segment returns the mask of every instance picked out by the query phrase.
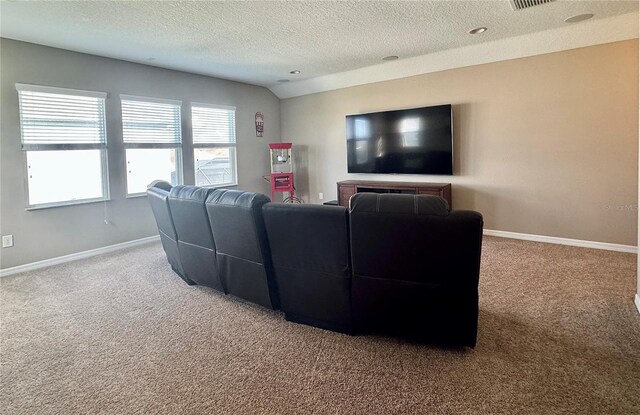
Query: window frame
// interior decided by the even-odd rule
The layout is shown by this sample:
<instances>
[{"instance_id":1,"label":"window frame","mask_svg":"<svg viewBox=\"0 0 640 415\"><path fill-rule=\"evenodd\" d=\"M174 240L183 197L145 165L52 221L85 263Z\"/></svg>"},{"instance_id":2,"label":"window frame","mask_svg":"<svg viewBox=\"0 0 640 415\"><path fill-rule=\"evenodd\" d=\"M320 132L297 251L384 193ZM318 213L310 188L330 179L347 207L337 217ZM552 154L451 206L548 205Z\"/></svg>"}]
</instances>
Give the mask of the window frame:
<instances>
[{"instance_id":1,"label":"window frame","mask_svg":"<svg viewBox=\"0 0 640 415\"><path fill-rule=\"evenodd\" d=\"M233 106L196 102L191 102L190 106L191 114L190 124L191 128L191 133L193 148L194 183L197 185L196 181L197 174L196 167L196 161L195 153L196 149L202 149L225 148L233 149L233 157L231 161L233 177L232 176L233 181L228 183L205 185L198 185L201 187L214 188L237 187L239 182L237 164L237 141L236 114L237 108ZM193 108L195 107L233 111L234 117L233 138L233 142L215 143L196 143L193 137Z\"/></svg>"},{"instance_id":2,"label":"window frame","mask_svg":"<svg viewBox=\"0 0 640 415\"><path fill-rule=\"evenodd\" d=\"M29 211L59 207L110 201L109 171L108 160L108 137L106 125L106 101L108 94L104 92L28 84L16 83L15 87L18 94L18 103L20 138L24 174L23 183L26 199L26 205L25 210ZM99 114L104 142L91 144L85 143L56 143L24 144L24 136L22 102L22 91L94 98L101 99L102 105ZM102 197L92 198L64 200L63 201L32 204L30 200L29 187L29 175L28 152L41 151L72 151L75 150L100 150L100 160Z\"/></svg>"},{"instance_id":3,"label":"window frame","mask_svg":"<svg viewBox=\"0 0 640 415\"><path fill-rule=\"evenodd\" d=\"M123 161L125 188L125 198L147 197L146 191L141 192L129 193L128 188L129 182L127 160L127 149L175 149L177 182L176 185L180 185L184 184L183 166L183 151L182 113L182 101L178 100L122 94L120 94L120 116L122 137L123 149ZM177 132L180 137L180 141L175 143L139 143L125 142L124 133L124 122L122 101L130 101L165 104L178 106L178 115Z\"/></svg>"}]
</instances>

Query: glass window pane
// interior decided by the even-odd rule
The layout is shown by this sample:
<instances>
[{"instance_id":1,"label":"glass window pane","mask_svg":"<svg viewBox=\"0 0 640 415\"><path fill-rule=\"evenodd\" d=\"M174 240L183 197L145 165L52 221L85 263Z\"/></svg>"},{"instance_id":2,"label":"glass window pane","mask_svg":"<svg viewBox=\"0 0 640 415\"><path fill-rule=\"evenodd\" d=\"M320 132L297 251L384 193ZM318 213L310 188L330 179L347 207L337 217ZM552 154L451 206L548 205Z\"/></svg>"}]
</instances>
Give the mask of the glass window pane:
<instances>
[{"instance_id":1,"label":"glass window pane","mask_svg":"<svg viewBox=\"0 0 640 415\"><path fill-rule=\"evenodd\" d=\"M194 150L195 168L195 179L196 185L201 186L223 185L236 184L235 169L235 148L197 148Z\"/></svg>"},{"instance_id":2,"label":"glass window pane","mask_svg":"<svg viewBox=\"0 0 640 415\"><path fill-rule=\"evenodd\" d=\"M177 149L126 149L127 176L127 194L145 193L148 185L153 181L158 179L167 181L175 185L179 184L179 178L176 161L177 157Z\"/></svg>"},{"instance_id":3,"label":"glass window pane","mask_svg":"<svg viewBox=\"0 0 640 415\"><path fill-rule=\"evenodd\" d=\"M59 151L27 151L29 205L43 204L99 198L104 197L103 191L102 164L101 150L69 150Z\"/></svg>"}]
</instances>

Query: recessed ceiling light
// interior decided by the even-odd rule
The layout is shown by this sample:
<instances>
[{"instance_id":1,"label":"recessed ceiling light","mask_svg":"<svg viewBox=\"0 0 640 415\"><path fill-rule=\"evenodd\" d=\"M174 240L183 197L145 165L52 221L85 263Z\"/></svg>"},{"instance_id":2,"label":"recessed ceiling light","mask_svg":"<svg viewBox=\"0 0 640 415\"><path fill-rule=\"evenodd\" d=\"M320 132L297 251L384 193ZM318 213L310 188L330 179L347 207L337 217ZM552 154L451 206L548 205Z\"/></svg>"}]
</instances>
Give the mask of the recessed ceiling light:
<instances>
[{"instance_id":1,"label":"recessed ceiling light","mask_svg":"<svg viewBox=\"0 0 640 415\"><path fill-rule=\"evenodd\" d=\"M389 55L391 56L386 56L382 58L382 60L389 61L397 60L400 57L393 55Z\"/></svg>"},{"instance_id":2,"label":"recessed ceiling light","mask_svg":"<svg viewBox=\"0 0 640 415\"><path fill-rule=\"evenodd\" d=\"M299 70L294 70L290 71L290 74L299 74L302 72Z\"/></svg>"},{"instance_id":3,"label":"recessed ceiling light","mask_svg":"<svg viewBox=\"0 0 640 415\"><path fill-rule=\"evenodd\" d=\"M469 34L479 34L484 32L488 30L487 29L486 27L480 27L468 31Z\"/></svg>"},{"instance_id":4,"label":"recessed ceiling light","mask_svg":"<svg viewBox=\"0 0 640 415\"><path fill-rule=\"evenodd\" d=\"M581 15L577 15L569 17L565 19L564 18L564 22L569 23L574 23L584 21L590 19L595 16L592 14L579 14Z\"/></svg>"},{"instance_id":5,"label":"recessed ceiling light","mask_svg":"<svg viewBox=\"0 0 640 415\"><path fill-rule=\"evenodd\" d=\"M280 79L276 81L280 83L286 83L291 81L288 79Z\"/></svg>"}]
</instances>

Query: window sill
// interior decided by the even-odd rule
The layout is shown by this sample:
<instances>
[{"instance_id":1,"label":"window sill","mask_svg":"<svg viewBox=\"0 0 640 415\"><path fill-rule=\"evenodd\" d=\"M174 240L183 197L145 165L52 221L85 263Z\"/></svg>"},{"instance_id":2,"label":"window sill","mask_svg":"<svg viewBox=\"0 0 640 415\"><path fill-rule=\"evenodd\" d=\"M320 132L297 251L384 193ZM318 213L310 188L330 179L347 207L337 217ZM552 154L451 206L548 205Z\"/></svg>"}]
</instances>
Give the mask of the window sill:
<instances>
[{"instance_id":1,"label":"window sill","mask_svg":"<svg viewBox=\"0 0 640 415\"><path fill-rule=\"evenodd\" d=\"M75 201L57 202L53 203L49 203L34 205L30 205L25 208L26 211L32 211L46 209L72 206L88 204L106 202L111 200L108 198L100 198L98 199L87 199Z\"/></svg>"},{"instance_id":2,"label":"window sill","mask_svg":"<svg viewBox=\"0 0 640 415\"><path fill-rule=\"evenodd\" d=\"M142 192L140 193L128 194L126 195L126 199L131 199L143 197L147 197L147 196L146 192Z\"/></svg>"},{"instance_id":3,"label":"window sill","mask_svg":"<svg viewBox=\"0 0 640 415\"><path fill-rule=\"evenodd\" d=\"M230 183L232 184L208 185L194 185L198 187L209 188L225 188L236 187L239 185L236 183ZM125 199L132 199L136 198L147 197L147 193L146 192L142 192L140 193L128 194Z\"/></svg>"},{"instance_id":4,"label":"window sill","mask_svg":"<svg viewBox=\"0 0 640 415\"><path fill-rule=\"evenodd\" d=\"M198 187L211 188L223 188L236 187L239 185L236 183L230 183L226 184L222 184L206 185L197 185Z\"/></svg>"}]
</instances>

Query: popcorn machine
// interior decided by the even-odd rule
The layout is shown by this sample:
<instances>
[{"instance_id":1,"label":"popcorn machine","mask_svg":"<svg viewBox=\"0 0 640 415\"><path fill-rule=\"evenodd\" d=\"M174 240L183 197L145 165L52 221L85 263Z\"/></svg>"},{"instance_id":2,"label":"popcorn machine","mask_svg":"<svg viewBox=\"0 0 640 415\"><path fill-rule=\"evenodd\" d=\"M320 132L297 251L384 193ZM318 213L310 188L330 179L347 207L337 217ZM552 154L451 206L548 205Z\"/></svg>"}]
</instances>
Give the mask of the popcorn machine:
<instances>
[{"instance_id":1,"label":"popcorn machine","mask_svg":"<svg viewBox=\"0 0 640 415\"><path fill-rule=\"evenodd\" d=\"M289 193L289 197L286 199L292 203L294 202L294 188L293 179L292 156L292 143L269 143L271 162L271 191L272 201L275 197L275 193Z\"/></svg>"}]
</instances>

